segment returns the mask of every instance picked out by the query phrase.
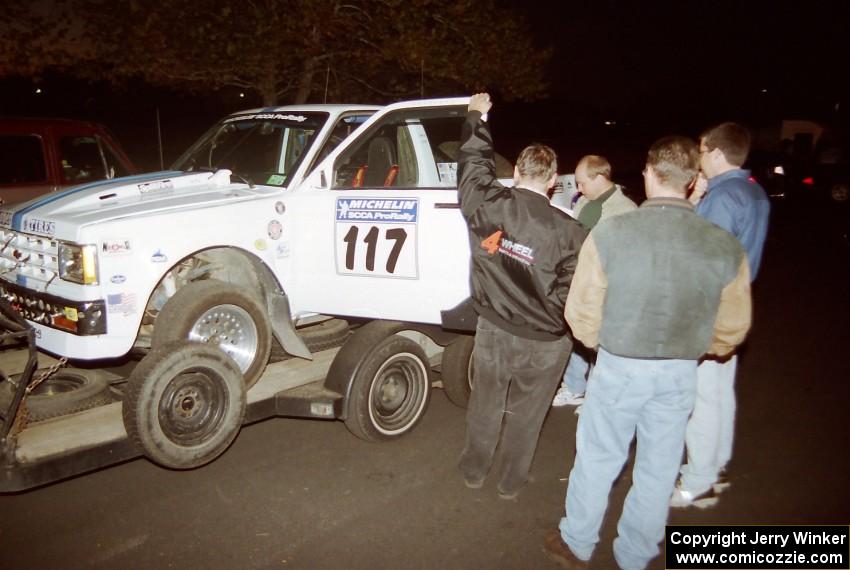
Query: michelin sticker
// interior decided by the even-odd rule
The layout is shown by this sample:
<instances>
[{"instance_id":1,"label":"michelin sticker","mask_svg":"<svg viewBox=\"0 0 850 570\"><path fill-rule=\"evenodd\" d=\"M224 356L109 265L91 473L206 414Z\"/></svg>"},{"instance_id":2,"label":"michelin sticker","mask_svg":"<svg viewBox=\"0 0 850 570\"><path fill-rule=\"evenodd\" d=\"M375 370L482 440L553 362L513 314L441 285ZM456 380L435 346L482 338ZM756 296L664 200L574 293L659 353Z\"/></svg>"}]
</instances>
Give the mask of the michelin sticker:
<instances>
[{"instance_id":1,"label":"michelin sticker","mask_svg":"<svg viewBox=\"0 0 850 570\"><path fill-rule=\"evenodd\" d=\"M335 199L335 255L337 272L341 274L414 279L418 278L417 240L419 200L407 198L391 198L348 197Z\"/></svg>"}]
</instances>

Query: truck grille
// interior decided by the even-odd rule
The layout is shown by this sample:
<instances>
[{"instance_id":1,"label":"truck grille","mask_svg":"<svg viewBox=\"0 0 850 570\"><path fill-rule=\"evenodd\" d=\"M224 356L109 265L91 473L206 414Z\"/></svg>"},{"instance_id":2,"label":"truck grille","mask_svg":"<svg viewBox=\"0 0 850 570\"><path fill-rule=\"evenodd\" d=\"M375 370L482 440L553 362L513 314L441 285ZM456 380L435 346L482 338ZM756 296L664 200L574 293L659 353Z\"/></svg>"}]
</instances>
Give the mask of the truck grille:
<instances>
[{"instance_id":1,"label":"truck grille","mask_svg":"<svg viewBox=\"0 0 850 570\"><path fill-rule=\"evenodd\" d=\"M55 239L23 233L11 230L0 230L0 274L7 275L20 275L30 279L40 280L46 283L57 277L58 271L58 243Z\"/></svg>"}]
</instances>

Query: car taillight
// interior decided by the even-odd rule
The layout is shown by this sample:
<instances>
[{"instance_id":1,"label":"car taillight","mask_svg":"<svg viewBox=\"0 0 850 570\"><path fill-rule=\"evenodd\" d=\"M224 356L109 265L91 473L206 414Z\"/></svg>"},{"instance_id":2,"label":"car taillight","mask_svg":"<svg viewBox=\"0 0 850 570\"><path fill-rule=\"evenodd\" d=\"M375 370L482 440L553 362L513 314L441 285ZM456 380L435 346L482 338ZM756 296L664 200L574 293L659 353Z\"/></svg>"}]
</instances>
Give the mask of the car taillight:
<instances>
[{"instance_id":1,"label":"car taillight","mask_svg":"<svg viewBox=\"0 0 850 570\"><path fill-rule=\"evenodd\" d=\"M803 185L809 186L813 186L814 185L814 181L812 177L806 177L801 181Z\"/></svg>"}]
</instances>

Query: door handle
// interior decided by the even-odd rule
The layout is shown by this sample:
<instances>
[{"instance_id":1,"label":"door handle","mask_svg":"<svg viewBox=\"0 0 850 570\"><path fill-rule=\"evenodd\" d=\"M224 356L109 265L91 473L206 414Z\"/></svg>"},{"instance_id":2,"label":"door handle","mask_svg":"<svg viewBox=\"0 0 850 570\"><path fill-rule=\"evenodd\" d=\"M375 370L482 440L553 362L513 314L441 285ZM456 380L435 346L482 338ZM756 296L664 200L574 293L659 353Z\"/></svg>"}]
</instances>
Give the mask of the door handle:
<instances>
[{"instance_id":1,"label":"door handle","mask_svg":"<svg viewBox=\"0 0 850 570\"><path fill-rule=\"evenodd\" d=\"M434 204L434 208L437 209L459 209L461 204L457 203L439 203L439 202Z\"/></svg>"}]
</instances>

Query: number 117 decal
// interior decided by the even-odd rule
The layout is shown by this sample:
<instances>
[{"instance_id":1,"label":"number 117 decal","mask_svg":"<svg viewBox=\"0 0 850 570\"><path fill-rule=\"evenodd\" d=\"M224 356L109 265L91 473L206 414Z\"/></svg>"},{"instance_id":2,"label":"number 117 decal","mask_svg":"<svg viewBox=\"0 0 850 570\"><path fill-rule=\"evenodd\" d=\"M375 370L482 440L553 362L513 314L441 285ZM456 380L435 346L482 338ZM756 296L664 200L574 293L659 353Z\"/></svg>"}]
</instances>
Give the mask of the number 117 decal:
<instances>
[{"instance_id":1,"label":"number 117 decal","mask_svg":"<svg viewBox=\"0 0 850 570\"><path fill-rule=\"evenodd\" d=\"M405 199L341 198L337 200L335 251L337 273L344 274L389 278L418 278L417 247L417 236L418 200Z\"/></svg>"}]
</instances>

